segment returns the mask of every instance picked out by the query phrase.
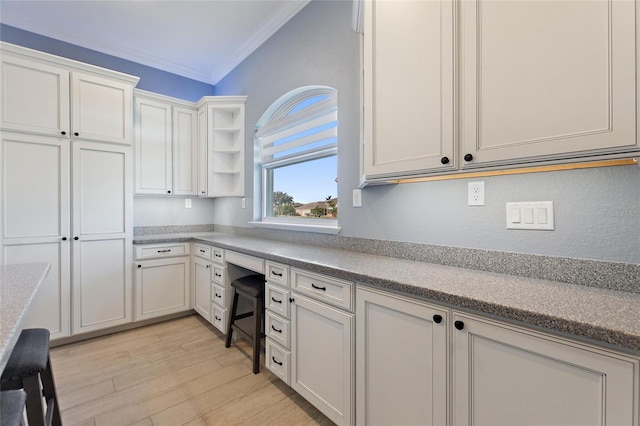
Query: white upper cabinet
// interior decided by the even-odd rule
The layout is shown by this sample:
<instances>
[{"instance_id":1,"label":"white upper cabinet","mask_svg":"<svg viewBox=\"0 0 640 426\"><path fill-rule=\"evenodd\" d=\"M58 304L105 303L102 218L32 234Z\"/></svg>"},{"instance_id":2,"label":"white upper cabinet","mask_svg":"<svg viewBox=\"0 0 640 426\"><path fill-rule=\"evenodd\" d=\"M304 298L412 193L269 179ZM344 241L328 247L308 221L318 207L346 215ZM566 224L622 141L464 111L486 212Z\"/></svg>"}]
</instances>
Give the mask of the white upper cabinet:
<instances>
[{"instance_id":1,"label":"white upper cabinet","mask_svg":"<svg viewBox=\"0 0 640 426\"><path fill-rule=\"evenodd\" d=\"M410 175L431 170L448 170L454 168L456 163L454 155L453 74L454 53L453 0L438 1L366 1L364 11L364 67L365 102L364 131L364 173L366 177L402 174Z\"/></svg>"},{"instance_id":2,"label":"white upper cabinet","mask_svg":"<svg viewBox=\"0 0 640 426\"><path fill-rule=\"evenodd\" d=\"M189 107L191 103L144 91L136 90L135 97L135 141L134 145L135 161L135 194L170 195L196 195L197 187L197 112L195 107Z\"/></svg>"},{"instance_id":3,"label":"white upper cabinet","mask_svg":"<svg viewBox=\"0 0 640 426\"><path fill-rule=\"evenodd\" d=\"M135 193L140 194L172 194L172 168L173 164L172 157L172 104L157 101L136 95L135 104L135 143L134 147L135 161Z\"/></svg>"},{"instance_id":4,"label":"white upper cabinet","mask_svg":"<svg viewBox=\"0 0 640 426\"><path fill-rule=\"evenodd\" d=\"M519 163L539 159L576 157L616 151L623 152L638 148L636 133L637 112L636 97L637 92L636 3L632 1L502 1L460 1L461 23L460 132L462 156L466 156L463 167L471 167L476 164Z\"/></svg>"},{"instance_id":5,"label":"white upper cabinet","mask_svg":"<svg viewBox=\"0 0 640 426\"><path fill-rule=\"evenodd\" d=\"M197 127L197 111L193 108L182 107L173 105L173 110L173 180L173 194L178 195L197 195L197 156L198 152Z\"/></svg>"},{"instance_id":6,"label":"white upper cabinet","mask_svg":"<svg viewBox=\"0 0 640 426\"><path fill-rule=\"evenodd\" d=\"M94 75L77 73L73 72L72 77L72 125L73 137L83 139L124 144L132 144L133 102L133 89L131 85Z\"/></svg>"},{"instance_id":7,"label":"white upper cabinet","mask_svg":"<svg viewBox=\"0 0 640 426\"><path fill-rule=\"evenodd\" d=\"M363 0L364 6L364 104L362 164L364 183L388 182L397 179L449 173L464 169L510 167L528 164L563 163L624 157L640 153L637 133L638 113L638 40L636 2L623 0L525 1L464 0L406 1Z\"/></svg>"},{"instance_id":8,"label":"white upper cabinet","mask_svg":"<svg viewBox=\"0 0 640 426\"><path fill-rule=\"evenodd\" d=\"M219 96L212 97L206 96L198 102L199 169L198 176L198 195L212 197L244 197L245 184L244 179L245 111L246 96Z\"/></svg>"},{"instance_id":9,"label":"white upper cabinet","mask_svg":"<svg viewBox=\"0 0 640 426\"><path fill-rule=\"evenodd\" d=\"M70 118L69 114L70 98L69 82L70 83L69 71L58 67L10 55L3 54L1 67L2 101L0 105L2 109L1 120L2 129L10 129L18 131L31 132L54 136L64 136L70 134Z\"/></svg>"},{"instance_id":10,"label":"white upper cabinet","mask_svg":"<svg viewBox=\"0 0 640 426\"><path fill-rule=\"evenodd\" d=\"M139 79L135 77L1 42L2 55L1 80L2 87L1 118L2 129L46 135L131 145L133 138L132 134L133 114L133 88Z\"/></svg>"}]
</instances>

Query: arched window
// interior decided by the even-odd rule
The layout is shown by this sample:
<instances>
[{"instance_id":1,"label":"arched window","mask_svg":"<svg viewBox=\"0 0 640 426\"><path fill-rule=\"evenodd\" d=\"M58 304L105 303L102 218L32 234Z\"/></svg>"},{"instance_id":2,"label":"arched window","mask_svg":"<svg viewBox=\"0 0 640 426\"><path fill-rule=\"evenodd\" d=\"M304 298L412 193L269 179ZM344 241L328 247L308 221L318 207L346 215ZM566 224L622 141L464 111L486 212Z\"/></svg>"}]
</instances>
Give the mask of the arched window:
<instances>
[{"instance_id":1,"label":"arched window","mask_svg":"<svg viewBox=\"0 0 640 426\"><path fill-rule=\"evenodd\" d=\"M291 91L280 98L266 110L256 126L255 140L257 175L261 179L260 188L261 222L268 224L291 224L302 228L324 226L336 228L338 213L337 186L337 143L338 139L337 90L324 86L306 86Z\"/></svg>"}]
</instances>

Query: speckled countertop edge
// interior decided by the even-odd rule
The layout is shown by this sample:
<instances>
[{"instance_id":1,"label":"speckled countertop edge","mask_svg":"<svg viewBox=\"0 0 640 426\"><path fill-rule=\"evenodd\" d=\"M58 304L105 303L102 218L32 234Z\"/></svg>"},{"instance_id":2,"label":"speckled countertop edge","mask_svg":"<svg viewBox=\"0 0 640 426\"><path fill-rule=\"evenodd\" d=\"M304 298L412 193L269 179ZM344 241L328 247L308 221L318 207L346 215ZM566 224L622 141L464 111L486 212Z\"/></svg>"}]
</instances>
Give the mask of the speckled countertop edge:
<instances>
[{"instance_id":1,"label":"speckled countertop edge","mask_svg":"<svg viewBox=\"0 0 640 426\"><path fill-rule=\"evenodd\" d=\"M316 272L326 274L402 294L414 296L481 313L488 314L588 340L607 344L640 355L640 294L496 273L335 249L223 234L214 232L173 235L140 236L133 242L144 243L195 240Z\"/></svg>"},{"instance_id":2,"label":"speckled countertop edge","mask_svg":"<svg viewBox=\"0 0 640 426\"><path fill-rule=\"evenodd\" d=\"M24 321L31 308L33 300L40 286L46 277L50 269L50 265L46 263L31 263L27 264L5 265L0 268L0 372L3 370L23 327Z\"/></svg>"}]
</instances>

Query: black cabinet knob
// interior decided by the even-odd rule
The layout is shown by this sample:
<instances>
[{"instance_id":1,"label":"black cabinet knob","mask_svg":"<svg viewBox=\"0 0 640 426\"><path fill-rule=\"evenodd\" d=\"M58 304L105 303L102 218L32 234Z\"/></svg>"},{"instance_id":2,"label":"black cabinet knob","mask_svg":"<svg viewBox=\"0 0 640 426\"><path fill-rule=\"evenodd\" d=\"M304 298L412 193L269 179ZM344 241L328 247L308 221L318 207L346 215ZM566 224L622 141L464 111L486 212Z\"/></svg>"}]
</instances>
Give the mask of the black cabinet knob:
<instances>
[{"instance_id":1,"label":"black cabinet knob","mask_svg":"<svg viewBox=\"0 0 640 426\"><path fill-rule=\"evenodd\" d=\"M74 237L74 240L77 240L75 241L79 240L79 237L75 236L77 237Z\"/></svg>"},{"instance_id":2,"label":"black cabinet knob","mask_svg":"<svg viewBox=\"0 0 640 426\"><path fill-rule=\"evenodd\" d=\"M66 135L66 131L61 131L62 136L63 135Z\"/></svg>"},{"instance_id":3,"label":"black cabinet knob","mask_svg":"<svg viewBox=\"0 0 640 426\"><path fill-rule=\"evenodd\" d=\"M441 158L441 163L444 165L448 164L450 162L449 158L445 156Z\"/></svg>"},{"instance_id":4,"label":"black cabinet knob","mask_svg":"<svg viewBox=\"0 0 640 426\"><path fill-rule=\"evenodd\" d=\"M464 160L468 162L472 161L473 159L473 155L471 154L467 154L464 156Z\"/></svg>"},{"instance_id":5,"label":"black cabinet knob","mask_svg":"<svg viewBox=\"0 0 640 426\"><path fill-rule=\"evenodd\" d=\"M74 132L74 136L79 136L79 133L78 132Z\"/></svg>"},{"instance_id":6,"label":"black cabinet knob","mask_svg":"<svg viewBox=\"0 0 640 426\"><path fill-rule=\"evenodd\" d=\"M62 237L62 241L66 241L67 239L67 237Z\"/></svg>"},{"instance_id":7,"label":"black cabinet knob","mask_svg":"<svg viewBox=\"0 0 640 426\"><path fill-rule=\"evenodd\" d=\"M143 267L139 264L136 266L139 268Z\"/></svg>"},{"instance_id":8,"label":"black cabinet knob","mask_svg":"<svg viewBox=\"0 0 640 426\"><path fill-rule=\"evenodd\" d=\"M292 303L294 302L294 298L289 298L289 302Z\"/></svg>"},{"instance_id":9,"label":"black cabinet knob","mask_svg":"<svg viewBox=\"0 0 640 426\"><path fill-rule=\"evenodd\" d=\"M454 323L454 327L458 330L463 330L464 326L464 322L462 321L455 321Z\"/></svg>"},{"instance_id":10,"label":"black cabinet knob","mask_svg":"<svg viewBox=\"0 0 640 426\"><path fill-rule=\"evenodd\" d=\"M442 322L442 318L443 319L441 315L434 315L433 317L433 321L438 324Z\"/></svg>"},{"instance_id":11,"label":"black cabinet knob","mask_svg":"<svg viewBox=\"0 0 640 426\"><path fill-rule=\"evenodd\" d=\"M171 194L171 191L169 190L166 192L169 194Z\"/></svg>"}]
</instances>

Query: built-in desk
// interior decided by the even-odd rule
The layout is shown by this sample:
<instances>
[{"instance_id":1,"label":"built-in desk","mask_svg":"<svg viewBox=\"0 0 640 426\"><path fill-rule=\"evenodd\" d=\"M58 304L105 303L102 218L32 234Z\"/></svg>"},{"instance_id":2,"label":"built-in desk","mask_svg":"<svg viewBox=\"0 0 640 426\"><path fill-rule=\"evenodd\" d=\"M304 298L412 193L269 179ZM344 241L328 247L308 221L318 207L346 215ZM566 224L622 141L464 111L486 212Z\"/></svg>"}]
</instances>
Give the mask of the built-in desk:
<instances>
[{"instance_id":1,"label":"built-in desk","mask_svg":"<svg viewBox=\"0 0 640 426\"><path fill-rule=\"evenodd\" d=\"M0 372L4 369L13 348L17 341L36 294L50 270L50 265L46 263L30 263L26 264L5 265L0 267Z\"/></svg>"}]
</instances>

